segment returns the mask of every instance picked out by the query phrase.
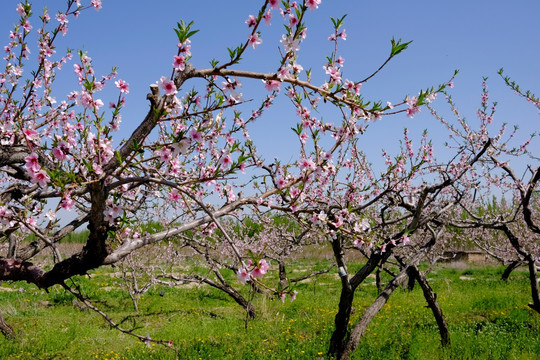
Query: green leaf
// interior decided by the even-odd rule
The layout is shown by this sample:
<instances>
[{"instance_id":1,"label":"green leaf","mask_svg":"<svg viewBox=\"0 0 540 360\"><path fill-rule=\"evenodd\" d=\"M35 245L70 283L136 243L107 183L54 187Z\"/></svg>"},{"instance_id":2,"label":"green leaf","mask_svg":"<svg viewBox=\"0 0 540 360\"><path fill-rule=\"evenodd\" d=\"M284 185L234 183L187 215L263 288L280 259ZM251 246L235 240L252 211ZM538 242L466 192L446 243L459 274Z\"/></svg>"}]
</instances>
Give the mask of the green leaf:
<instances>
[{"instance_id":1,"label":"green leaf","mask_svg":"<svg viewBox=\"0 0 540 360\"><path fill-rule=\"evenodd\" d=\"M292 131L293 129L293 132L299 136L302 132L302 126L301 124L297 124L296 130L295 128L291 128Z\"/></svg>"},{"instance_id":2,"label":"green leaf","mask_svg":"<svg viewBox=\"0 0 540 360\"><path fill-rule=\"evenodd\" d=\"M182 20L181 19L181 23L177 23L177 29L174 29L175 32L177 36L180 43L183 43L189 38L196 34L199 30L191 30L191 26L193 25L193 21L187 24Z\"/></svg>"},{"instance_id":3,"label":"green leaf","mask_svg":"<svg viewBox=\"0 0 540 360\"><path fill-rule=\"evenodd\" d=\"M117 150L115 153L115 156L119 163L122 163L122 158L119 152Z\"/></svg>"},{"instance_id":4,"label":"green leaf","mask_svg":"<svg viewBox=\"0 0 540 360\"><path fill-rule=\"evenodd\" d=\"M390 56L392 57L397 55L408 48L408 45L413 42L411 41L404 43L400 42L403 40L399 39L397 41L393 38L392 37L391 43L392 45L391 54Z\"/></svg>"},{"instance_id":5,"label":"green leaf","mask_svg":"<svg viewBox=\"0 0 540 360\"><path fill-rule=\"evenodd\" d=\"M347 15L348 14L346 14L341 17L342 18L336 19L332 18L332 17L330 18L334 26L334 29L337 31L343 24L344 20Z\"/></svg>"}]
</instances>

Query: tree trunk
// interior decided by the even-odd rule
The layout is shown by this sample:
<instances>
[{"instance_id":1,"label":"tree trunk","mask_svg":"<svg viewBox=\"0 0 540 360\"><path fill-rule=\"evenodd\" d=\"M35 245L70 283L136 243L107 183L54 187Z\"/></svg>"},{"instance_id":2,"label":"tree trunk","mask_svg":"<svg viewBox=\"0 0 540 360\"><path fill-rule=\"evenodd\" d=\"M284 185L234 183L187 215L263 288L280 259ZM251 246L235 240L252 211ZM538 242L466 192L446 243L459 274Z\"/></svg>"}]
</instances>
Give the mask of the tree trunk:
<instances>
[{"instance_id":1,"label":"tree trunk","mask_svg":"<svg viewBox=\"0 0 540 360\"><path fill-rule=\"evenodd\" d=\"M347 288L342 286L342 288L338 310L334 320L335 328L330 340L329 354L339 356L343 352L347 339L349 322L352 311L352 305L354 298L354 291L349 287Z\"/></svg>"},{"instance_id":2,"label":"tree trunk","mask_svg":"<svg viewBox=\"0 0 540 360\"><path fill-rule=\"evenodd\" d=\"M416 269L416 272L419 272L418 271L415 267L408 275L407 288L408 291L411 292L414 290L415 282L417 279L414 269Z\"/></svg>"},{"instance_id":3,"label":"tree trunk","mask_svg":"<svg viewBox=\"0 0 540 360\"><path fill-rule=\"evenodd\" d=\"M434 235L434 239L424 246L421 252L418 253L410 260L408 265L403 267L403 270L392 279L378 297L365 311L361 318L355 326L348 339L342 352L336 354L338 359L348 359L357 347L362 336L366 330L369 324L377 313L381 310L388 300L390 296L396 288L405 282L410 272L409 267L416 266L436 242L436 235ZM364 269L370 265L372 271L378 263L382 266L390 256L390 252L388 252L371 257L368 262L351 280L354 290L358 284L355 280L367 278L367 273L363 273ZM373 263L374 259L377 262Z\"/></svg>"},{"instance_id":4,"label":"tree trunk","mask_svg":"<svg viewBox=\"0 0 540 360\"><path fill-rule=\"evenodd\" d=\"M450 338L447 324L441 308L438 303L436 293L432 289L427 281L426 277L422 274L421 274L416 266L412 266L410 269L414 279L416 279L422 289L425 298L436 320L441 338L440 340L443 347L450 345Z\"/></svg>"},{"instance_id":5,"label":"tree trunk","mask_svg":"<svg viewBox=\"0 0 540 360\"><path fill-rule=\"evenodd\" d=\"M17 238L11 234L9 236L9 246L8 251L7 258L11 259L15 259L17 256L17 249L18 245Z\"/></svg>"},{"instance_id":6,"label":"tree trunk","mask_svg":"<svg viewBox=\"0 0 540 360\"><path fill-rule=\"evenodd\" d=\"M0 332L7 338L14 338L14 332L11 326L5 322L5 321L1 313L0 314Z\"/></svg>"},{"instance_id":7,"label":"tree trunk","mask_svg":"<svg viewBox=\"0 0 540 360\"><path fill-rule=\"evenodd\" d=\"M507 281L512 271L519 267L521 264L522 266L522 262L518 260L516 260L507 266L503 273L500 280Z\"/></svg>"},{"instance_id":8,"label":"tree trunk","mask_svg":"<svg viewBox=\"0 0 540 360\"><path fill-rule=\"evenodd\" d=\"M347 277L342 277L342 287L340 301L337 313L335 319L335 328L330 341L330 345L328 353L331 356L339 358L344 351L349 331L348 326L352 309L352 304L354 296L354 292L359 285L373 272L379 263L382 264L389 258L390 252L388 251L382 255L379 251L374 253L368 258L367 262L348 282Z\"/></svg>"},{"instance_id":9,"label":"tree trunk","mask_svg":"<svg viewBox=\"0 0 540 360\"><path fill-rule=\"evenodd\" d=\"M345 344L348 331L348 325L352 309L352 304L354 297L354 288L352 287L347 273L341 241L341 237L337 236L332 242L332 247L338 270L342 287L341 286L340 302L339 300L338 311L334 319L335 328L330 340L329 354L334 355L340 354Z\"/></svg>"},{"instance_id":10,"label":"tree trunk","mask_svg":"<svg viewBox=\"0 0 540 360\"><path fill-rule=\"evenodd\" d=\"M540 295L538 285L538 281L536 265L533 257L530 253L527 257L528 262L529 272L529 277L531 285L531 292L533 303L529 303L529 307L539 313L540 313Z\"/></svg>"},{"instance_id":11,"label":"tree trunk","mask_svg":"<svg viewBox=\"0 0 540 360\"><path fill-rule=\"evenodd\" d=\"M361 318L355 326L351 333L342 353L337 357L341 360L348 360L357 347L363 334L372 320L384 306L395 289L403 283L407 278L407 268L404 268L395 278L391 280L385 288L372 304L367 308Z\"/></svg>"},{"instance_id":12,"label":"tree trunk","mask_svg":"<svg viewBox=\"0 0 540 360\"><path fill-rule=\"evenodd\" d=\"M279 281L281 290L283 290L287 288L289 284L287 278L285 265L283 261L283 260L280 259L278 262L279 268Z\"/></svg>"},{"instance_id":13,"label":"tree trunk","mask_svg":"<svg viewBox=\"0 0 540 360\"><path fill-rule=\"evenodd\" d=\"M380 294L382 291L381 274L381 267L378 267L375 274L376 282L377 294Z\"/></svg>"}]
</instances>

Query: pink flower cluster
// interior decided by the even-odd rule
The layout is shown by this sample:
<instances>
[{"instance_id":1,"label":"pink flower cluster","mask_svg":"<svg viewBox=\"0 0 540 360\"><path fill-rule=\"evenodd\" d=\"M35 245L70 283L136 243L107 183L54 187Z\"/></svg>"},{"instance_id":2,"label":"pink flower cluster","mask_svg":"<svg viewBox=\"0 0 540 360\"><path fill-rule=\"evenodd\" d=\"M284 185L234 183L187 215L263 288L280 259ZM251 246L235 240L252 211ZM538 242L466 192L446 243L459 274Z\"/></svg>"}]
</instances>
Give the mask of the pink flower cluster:
<instances>
[{"instance_id":1,"label":"pink flower cluster","mask_svg":"<svg viewBox=\"0 0 540 360\"><path fill-rule=\"evenodd\" d=\"M45 171L41 167L38 160L38 156L36 153L32 153L27 157L25 159L25 167L29 173L31 178L31 182L35 184L39 184L40 187L45 188L50 179Z\"/></svg>"},{"instance_id":2,"label":"pink flower cluster","mask_svg":"<svg viewBox=\"0 0 540 360\"><path fill-rule=\"evenodd\" d=\"M296 290L292 290L294 291L288 293L291 297L291 302L292 302L297 299L296 298L298 293ZM286 292L279 292L278 295L281 301L284 302L287 294Z\"/></svg>"},{"instance_id":3,"label":"pink flower cluster","mask_svg":"<svg viewBox=\"0 0 540 360\"><path fill-rule=\"evenodd\" d=\"M248 281L252 278L262 277L267 272L269 268L269 264L264 259L260 259L255 267L251 260L248 263L247 267L238 269L237 273L237 277L242 283L246 283Z\"/></svg>"},{"instance_id":4,"label":"pink flower cluster","mask_svg":"<svg viewBox=\"0 0 540 360\"><path fill-rule=\"evenodd\" d=\"M420 108L421 107L417 106L417 98L415 97L410 97L408 95L405 101L409 107L407 110L407 116L411 118L413 118L415 115L416 114L420 112Z\"/></svg>"}]
</instances>

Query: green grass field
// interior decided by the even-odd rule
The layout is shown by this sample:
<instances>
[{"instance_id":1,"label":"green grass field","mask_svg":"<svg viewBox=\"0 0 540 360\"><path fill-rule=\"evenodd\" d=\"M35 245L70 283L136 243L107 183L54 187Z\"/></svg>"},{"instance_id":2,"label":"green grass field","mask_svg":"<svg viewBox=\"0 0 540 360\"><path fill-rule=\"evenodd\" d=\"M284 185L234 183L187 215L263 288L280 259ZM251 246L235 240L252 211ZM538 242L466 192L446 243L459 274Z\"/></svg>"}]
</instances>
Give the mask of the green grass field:
<instances>
[{"instance_id":1,"label":"green grass field","mask_svg":"<svg viewBox=\"0 0 540 360\"><path fill-rule=\"evenodd\" d=\"M91 279L84 277L77 280L86 295L100 301L94 303L125 328L136 328L137 333L164 340L174 340L172 348L156 345L148 346L112 328L96 313L73 306L73 296L56 287L45 293L31 285L2 283L0 295L0 309L17 334L16 340L0 339L0 359L292 359L325 359L339 296L339 283L333 273L297 285L298 297L295 302L277 300L258 295L253 299L259 316L245 325L245 312L225 294L206 286L168 288L158 287L145 294L139 304L141 312L135 313L128 295L113 283L118 280L110 275L110 269L103 269L92 275ZM524 271L515 271L508 283L499 280L503 267L489 267L462 269L438 267L428 277L449 322L452 345L444 350L440 346L436 324L418 286L411 292L397 289L388 303L373 321L353 357L360 359L540 359L540 316L527 308L530 297L527 275ZM377 294L373 278L356 292L354 323ZM242 288L247 296L248 286Z\"/></svg>"}]
</instances>

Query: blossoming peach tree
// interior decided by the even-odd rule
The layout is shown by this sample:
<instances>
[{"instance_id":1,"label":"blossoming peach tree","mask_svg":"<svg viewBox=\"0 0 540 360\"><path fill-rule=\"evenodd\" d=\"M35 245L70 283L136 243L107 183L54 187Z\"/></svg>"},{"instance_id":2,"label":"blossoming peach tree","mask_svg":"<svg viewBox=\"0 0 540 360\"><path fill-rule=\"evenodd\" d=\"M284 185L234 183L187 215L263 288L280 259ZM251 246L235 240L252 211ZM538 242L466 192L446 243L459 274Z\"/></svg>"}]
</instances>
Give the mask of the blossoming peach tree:
<instances>
[{"instance_id":1,"label":"blossoming peach tree","mask_svg":"<svg viewBox=\"0 0 540 360\"><path fill-rule=\"evenodd\" d=\"M492 130L493 145L489 152L489 156L478 170L479 178L473 185L465 188L460 200L460 210L452 221L453 226L467 230L469 239L490 256L507 266L502 276L505 281L514 269L520 266L528 267L532 301L529 305L530 309L540 312L540 296L537 273L540 262L538 204L537 188L540 174L534 133L528 137L518 136L518 123L509 131L511 123L505 122L500 124L498 129ZM490 96L487 85L487 79L483 79L481 105L478 111L478 116L484 124L482 134L486 137L497 122L495 117L496 103L490 103ZM499 73L510 88L538 109L540 109L540 102L536 96L529 91L522 91L518 85L505 76L502 69Z\"/></svg>"},{"instance_id":2,"label":"blossoming peach tree","mask_svg":"<svg viewBox=\"0 0 540 360\"><path fill-rule=\"evenodd\" d=\"M255 14L247 16L245 41L237 47L228 49L228 56L220 60L211 60L208 68L195 68L191 62L191 41L196 32L192 23L179 22L175 30L178 40L171 55L172 72L151 84L148 96L149 110L122 140L118 134L130 86L115 70L105 75L96 74L89 53L57 50L54 40L69 32L70 23L88 9L100 10L102 1L68 0L65 7L53 14L46 9L38 13L27 0L17 5L18 21L10 33L0 77L0 217L3 252L0 261L0 281L25 281L45 290L59 284L97 311L116 327L146 342L156 341L123 329L84 297L73 278L100 267L117 263L128 256L135 257L142 248L211 226L219 230L231 253L231 262L241 280L247 281L266 273L268 264L261 254L250 255L239 247L220 219L237 214L239 210L257 212L262 208L311 215L324 224L323 214L304 207L314 202L318 187L340 182L335 173L336 165L354 169L352 176L376 188L362 173L366 169L365 160L355 149L355 142L366 130L367 124L384 116L401 112L413 117L443 86L387 104L366 101L361 94L361 86L376 74L354 81L344 77L344 59L338 55L338 44L346 38L342 18L332 19L333 29L329 39L335 46L323 69L326 81L319 85L312 81L314 71L305 70L300 61L300 48L308 33L307 18L322 4L320 0L289 1L265 0ZM267 154L259 153L248 132L280 96L291 103L299 119L291 125L298 140L298 154L288 161L266 160ZM277 14L285 29L279 45L280 60L270 73L243 70L239 62L246 52L256 50L263 40L263 27L270 24L273 14ZM326 210L331 233L338 222L351 224L362 217L339 202L362 194L357 192L348 193L344 184L337 186L334 198L321 197L320 201L329 201ZM69 234L85 228L90 232L80 252L64 256L58 244ZM56 74L67 69L75 74L79 87L62 97L53 92ZM254 104L241 92L242 82L255 81L268 92ZM46 249L52 249L55 264L50 268L44 268L29 261ZM405 49L409 43L392 40L387 62ZM110 102L100 98L105 87L116 87L118 96ZM320 114L328 108L333 109L332 122L325 121ZM403 165L399 156L393 161L390 175ZM149 231L146 224L158 221L160 230ZM37 33L37 46L29 42L31 32ZM380 197L375 192L369 201L378 201ZM353 154L355 161L347 162L347 154ZM406 229L395 240L405 238Z\"/></svg>"}]
</instances>

